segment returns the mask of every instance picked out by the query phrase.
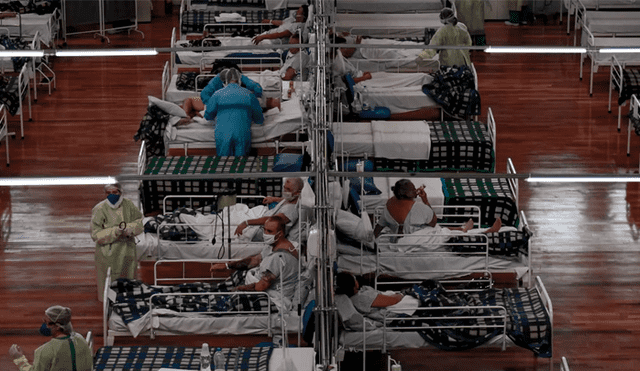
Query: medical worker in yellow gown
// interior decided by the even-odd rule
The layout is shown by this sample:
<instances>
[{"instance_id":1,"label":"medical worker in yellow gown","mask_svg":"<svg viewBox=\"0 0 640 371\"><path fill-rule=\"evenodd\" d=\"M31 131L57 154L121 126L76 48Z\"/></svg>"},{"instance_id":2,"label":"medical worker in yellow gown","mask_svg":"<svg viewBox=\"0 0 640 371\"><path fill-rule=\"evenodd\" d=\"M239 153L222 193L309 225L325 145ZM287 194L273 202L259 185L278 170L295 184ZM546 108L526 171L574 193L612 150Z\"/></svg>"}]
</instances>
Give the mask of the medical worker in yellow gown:
<instances>
[{"instance_id":1,"label":"medical worker in yellow gown","mask_svg":"<svg viewBox=\"0 0 640 371\"><path fill-rule=\"evenodd\" d=\"M102 302L106 275L108 268L112 270L111 277L112 281L118 278L124 278L135 279L137 266L135 236L143 232L142 214L133 202L123 197L122 188L119 184L105 185L106 199L96 205L92 210L91 233L92 238L96 243L95 260L96 266L98 293L98 299Z\"/></svg>"},{"instance_id":2,"label":"medical worker in yellow gown","mask_svg":"<svg viewBox=\"0 0 640 371\"><path fill-rule=\"evenodd\" d=\"M438 45L443 46L471 46L471 38L465 24L459 23L452 9L448 8L444 8L440 14L440 20L444 25L435 33L430 42L430 46ZM441 66L462 66L471 64L469 50L443 49L439 51L439 60ZM416 61L419 64L429 61L438 53L438 49L425 49L418 57Z\"/></svg>"},{"instance_id":3,"label":"medical worker in yellow gown","mask_svg":"<svg viewBox=\"0 0 640 371\"><path fill-rule=\"evenodd\" d=\"M20 346L13 344L9 350L9 354L20 371L93 371L93 358L92 351L83 337L74 331L71 322L71 310L66 307L57 305L47 308L39 333L52 339L35 350L33 365L29 363Z\"/></svg>"}]
</instances>

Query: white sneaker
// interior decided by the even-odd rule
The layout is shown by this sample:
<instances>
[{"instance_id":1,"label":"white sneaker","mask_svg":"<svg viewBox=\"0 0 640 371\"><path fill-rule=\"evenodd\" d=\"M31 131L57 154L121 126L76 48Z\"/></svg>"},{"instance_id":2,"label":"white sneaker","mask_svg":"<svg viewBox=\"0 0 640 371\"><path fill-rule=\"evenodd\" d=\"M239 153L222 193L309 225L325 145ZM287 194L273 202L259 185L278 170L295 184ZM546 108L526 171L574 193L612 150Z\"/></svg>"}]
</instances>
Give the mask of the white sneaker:
<instances>
[{"instance_id":1,"label":"white sneaker","mask_svg":"<svg viewBox=\"0 0 640 371\"><path fill-rule=\"evenodd\" d=\"M518 26L521 24L517 23L513 23L509 21L505 21L505 24L512 26Z\"/></svg>"}]
</instances>

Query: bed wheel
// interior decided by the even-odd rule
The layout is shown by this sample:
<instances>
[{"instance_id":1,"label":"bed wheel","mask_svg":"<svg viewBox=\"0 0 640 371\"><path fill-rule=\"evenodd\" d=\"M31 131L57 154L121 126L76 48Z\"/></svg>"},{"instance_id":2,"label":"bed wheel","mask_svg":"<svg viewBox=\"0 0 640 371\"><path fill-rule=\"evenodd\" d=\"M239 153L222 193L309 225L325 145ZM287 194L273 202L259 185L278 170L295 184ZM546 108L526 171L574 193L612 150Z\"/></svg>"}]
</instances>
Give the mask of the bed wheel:
<instances>
[{"instance_id":1,"label":"bed wheel","mask_svg":"<svg viewBox=\"0 0 640 371\"><path fill-rule=\"evenodd\" d=\"M609 115L612 111L610 110L608 111Z\"/></svg>"},{"instance_id":2,"label":"bed wheel","mask_svg":"<svg viewBox=\"0 0 640 371\"><path fill-rule=\"evenodd\" d=\"M15 139L16 138L16 134L11 135L12 138Z\"/></svg>"},{"instance_id":3,"label":"bed wheel","mask_svg":"<svg viewBox=\"0 0 640 371\"><path fill-rule=\"evenodd\" d=\"M34 103L37 103L37 99L34 99Z\"/></svg>"},{"instance_id":4,"label":"bed wheel","mask_svg":"<svg viewBox=\"0 0 640 371\"><path fill-rule=\"evenodd\" d=\"M594 94L590 93L590 97L594 96L592 95Z\"/></svg>"},{"instance_id":5,"label":"bed wheel","mask_svg":"<svg viewBox=\"0 0 640 371\"><path fill-rule=\"evenodd\" d=\"M30 117L28 121L31 122L34 120L31 118Z\"/></svg>"}]
</instances>

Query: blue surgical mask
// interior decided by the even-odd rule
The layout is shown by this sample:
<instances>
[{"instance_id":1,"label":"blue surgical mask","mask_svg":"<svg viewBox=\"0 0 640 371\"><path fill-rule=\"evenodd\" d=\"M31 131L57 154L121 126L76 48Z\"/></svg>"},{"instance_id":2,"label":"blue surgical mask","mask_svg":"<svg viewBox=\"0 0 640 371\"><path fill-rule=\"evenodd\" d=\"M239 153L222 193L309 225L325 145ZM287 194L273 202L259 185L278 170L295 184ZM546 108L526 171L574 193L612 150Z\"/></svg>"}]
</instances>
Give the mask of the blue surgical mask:
<instances>
[{"instance_id":1,"label":"blue surgical mask","mask_svg":"<svg viewBox=\"0 0 640 371\"><path fill-rule=\"evenodd\" d=\"M120 195L116 194L111 194L107 195L107 197L108 201L113 205L115 205L118 201L120 197Z\"/></svg>"},{"instance_id":2,"label":"blue surgical mask","mask_svg":"<svg viewBox=\"0 0 640 371\"><path fill-rule=\"evenodd\" d=\"M39 333L44 336L46 336L48 337L52 335L51 329L47 326L47 324L43 322L39 330Z\"/></svg>"}]
</instances>

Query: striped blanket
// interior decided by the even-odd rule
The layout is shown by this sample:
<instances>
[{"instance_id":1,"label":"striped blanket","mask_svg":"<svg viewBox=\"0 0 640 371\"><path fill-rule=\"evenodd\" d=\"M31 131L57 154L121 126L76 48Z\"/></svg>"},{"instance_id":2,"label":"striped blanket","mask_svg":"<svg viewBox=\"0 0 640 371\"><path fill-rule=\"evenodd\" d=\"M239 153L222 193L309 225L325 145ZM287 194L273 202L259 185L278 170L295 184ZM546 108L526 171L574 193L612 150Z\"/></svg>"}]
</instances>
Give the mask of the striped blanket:
<instances>
[{"instance_id":1,"label":"striped blanket","mask_svg":"<svg viewBox=\"0 0 640 371\"><path fill-rule=\"evenodd\" d=\"M505 324L503 318L497 317L503 314L502 310L486 307L491 306L500 306L506 308L506 334L516 345L532 350L537 356L547 358L552 356L551 329L551 322L536 288L491 289L477 292L446 292L438 282L430 280L414 286L405 293L420 300L420 308L432 308L428 310L418 310L413 316L392 322L392 326L405 327L418 327L419 334L429 343L443 350L464 350L476 347L503 333ZM447 309L447 307L457 307L454 309Z\"/></svg>"}]
</instances>

